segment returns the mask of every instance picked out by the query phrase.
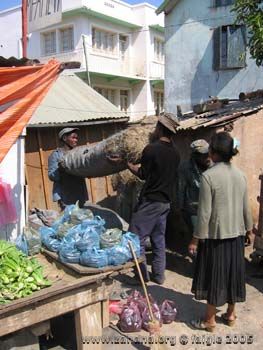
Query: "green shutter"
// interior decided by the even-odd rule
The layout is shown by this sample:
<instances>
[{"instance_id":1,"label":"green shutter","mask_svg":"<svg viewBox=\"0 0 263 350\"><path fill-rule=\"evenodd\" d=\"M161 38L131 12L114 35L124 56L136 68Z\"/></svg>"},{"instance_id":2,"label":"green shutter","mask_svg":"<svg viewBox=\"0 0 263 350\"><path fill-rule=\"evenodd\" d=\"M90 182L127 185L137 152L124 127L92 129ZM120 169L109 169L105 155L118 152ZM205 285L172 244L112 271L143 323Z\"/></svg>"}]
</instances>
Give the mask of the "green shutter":
<instances>
[{"instance_id":1,"label":"green shutter","mask_svg":"<svg viewBox=\"0 0 263 350\"><path fill-rule=\"evenodd\" d=\"M245 58L246 48L246 33L245 26L228 26L228 38L227 59L227 68L240 68L245 67L246 57Z\"/></svg>"},{"instance_id":2,"label":"green shutter","mask_svg":"<svg viewBox=\"0 0 263 350\"><path fill-rule=\"evenodd\" d=\"M235 0L215 0L215 7L227 6L230 5L234 4Z\"/></svg>"},{"instance_id":3,"label":"green shutter","mask_svg":"<svg viewBox=\"0 0 263 350\"><path fill-rule=\"evenodd\" d=\"M221 44L220 46L221 31L221 27L217 27L219 28L214 29L213 36L213 66L214 70L219 70L220 68L220 52L221 52L220 48Z\"/></svg>"}]
</instances>

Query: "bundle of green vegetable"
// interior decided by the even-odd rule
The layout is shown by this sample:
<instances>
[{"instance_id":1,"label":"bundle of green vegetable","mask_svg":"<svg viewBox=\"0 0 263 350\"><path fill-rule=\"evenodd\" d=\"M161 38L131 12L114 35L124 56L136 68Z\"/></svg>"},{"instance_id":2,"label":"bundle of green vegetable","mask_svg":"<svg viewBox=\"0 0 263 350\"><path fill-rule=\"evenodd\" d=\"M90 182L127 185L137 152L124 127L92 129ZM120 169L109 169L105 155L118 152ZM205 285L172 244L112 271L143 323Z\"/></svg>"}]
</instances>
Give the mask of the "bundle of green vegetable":
<instances>
[{"instance_id":1,"label":"bundle of green vegetable","mask_svg":"<svg viewBox=\"0 0 263 350\"><path fill-rule=\"evenodd\" d=\"M30 295L35 291L42 289L51 285L51 282L44 278L43 273L43 268L36 259L27 257L11 243L1 240L0 241L0 304L2 304Z\"/></svg>"}]
</instances>

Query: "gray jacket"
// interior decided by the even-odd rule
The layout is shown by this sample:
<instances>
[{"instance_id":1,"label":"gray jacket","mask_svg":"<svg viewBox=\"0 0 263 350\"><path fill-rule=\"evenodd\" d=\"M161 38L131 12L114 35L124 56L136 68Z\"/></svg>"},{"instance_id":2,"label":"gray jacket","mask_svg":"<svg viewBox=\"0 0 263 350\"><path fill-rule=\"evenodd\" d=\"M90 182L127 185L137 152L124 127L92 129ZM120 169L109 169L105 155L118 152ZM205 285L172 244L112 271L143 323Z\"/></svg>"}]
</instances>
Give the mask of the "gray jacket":
<instances>
[{"instance_id":1,"label":"gray jacket","mask_svg":"<svg viewBox=\"0 0 263 350\"><path fill-rule=\"evenodd\" d=\"M81 207L88 199L88 194L86 184L84 178L68 174L65 172L60 170L59 166L59 162L62 158L65 152L63 149L59 148L52 152L48 160L48 174L49 178L53 183L53 201L55 202L61 200L65 205L74 204L78 201Z\"/></svg>"},{"instance_id":2,"label":"gray jacket","mask_svg":"<svg viewBox=\"0 0 263 350\"><path fill-rule=\"evenodd\" d=\"M245 235L245 232L252 229L253 225L249 204L247 189L247 183L245 175L237 168L230 163L219 162L202 174L199 201L197 225L195 230L194 237L201 239L222 239L233 238L241 235Z\"/></svg>"}]
</instances>

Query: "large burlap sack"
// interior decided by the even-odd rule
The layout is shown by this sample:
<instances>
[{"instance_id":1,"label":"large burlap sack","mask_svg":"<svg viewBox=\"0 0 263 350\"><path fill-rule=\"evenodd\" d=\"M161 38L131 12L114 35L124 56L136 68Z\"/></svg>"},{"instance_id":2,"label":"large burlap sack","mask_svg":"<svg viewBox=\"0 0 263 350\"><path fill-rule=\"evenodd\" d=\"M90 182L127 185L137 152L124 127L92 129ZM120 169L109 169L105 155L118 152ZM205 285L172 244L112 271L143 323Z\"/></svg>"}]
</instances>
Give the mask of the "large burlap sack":
<instances>
[{"instance_id":1,"label":"large burlap sack","mask_svg":"<svg viewBox=\"0 0 263 350\"><path fill-rule=\"evenodd\" d=\"M154 124L144 126L134 126L115 134L112 136L92 146L83 146L77 147L66 153L62 160L61 165L68 173L78 176L87 177L101 177L117 173L123 170L127 169L127 161L130 161L134 163L140 162L142 151L149 141L149 137L154 128ZM112 162L109 158L114 156L123 159L123 162L117 163Z\"/></svg>"}]
</instances>

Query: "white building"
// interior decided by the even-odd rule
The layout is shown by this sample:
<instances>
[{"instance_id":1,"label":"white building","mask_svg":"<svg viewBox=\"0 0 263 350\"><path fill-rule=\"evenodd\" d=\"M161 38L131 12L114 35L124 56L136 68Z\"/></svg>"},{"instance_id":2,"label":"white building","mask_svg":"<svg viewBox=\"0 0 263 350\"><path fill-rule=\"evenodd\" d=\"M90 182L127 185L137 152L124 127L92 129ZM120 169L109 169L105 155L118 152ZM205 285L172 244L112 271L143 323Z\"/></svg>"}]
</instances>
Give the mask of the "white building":
<instances>
[{"instance_id":1,"label":"white building","mask_svg":"<svg viewBox=\"0 0 263 350\"><path fill-rule=\"evenodd\" d=\"M133 121L145 115L155 114L156 109L161 111L163 107L164 51L164 38L163 15L157 16L155 7L147 3L133 5L117 0L62 0L62 7L63 11L62 22L56 25L45 28L29 35L28 56L32 58L37 58L42 62L46 62L53 57L61 61L81 61L81 68L76 72L82 79L87 80L83 40L84 39L86 48L89 73L92 87L130 116ZM20 55L20 41L16 35L17 45L17 51L13 53L14 57ZM7 26L15 28L12 18L6 24L5 33ZM9 15L9 11L4 11L5 16ZM16 10L20 14L20 7Z\"/></svg>"},{"instance_id":2,"label":"white building","mask_svg":"<svg viewBox=\"0 0 263 350\"><path fill-rule=\"evenodd\" d=\"M193 105L206 101L211 96L234 99L238 98L240 92L249 92L262 88L262 82L263 74L262 67L258 67L246 48L249 37L248 30L242 25L235 25L236 14L231 9L236 0L204 0L200 1L192 0L165 0L156 12L160 13L165 12L166 41L165 46L165 111L173 113L177 113L177 105L180 105L183 112L191 110Z\"/></svg>"}]
</instances>

